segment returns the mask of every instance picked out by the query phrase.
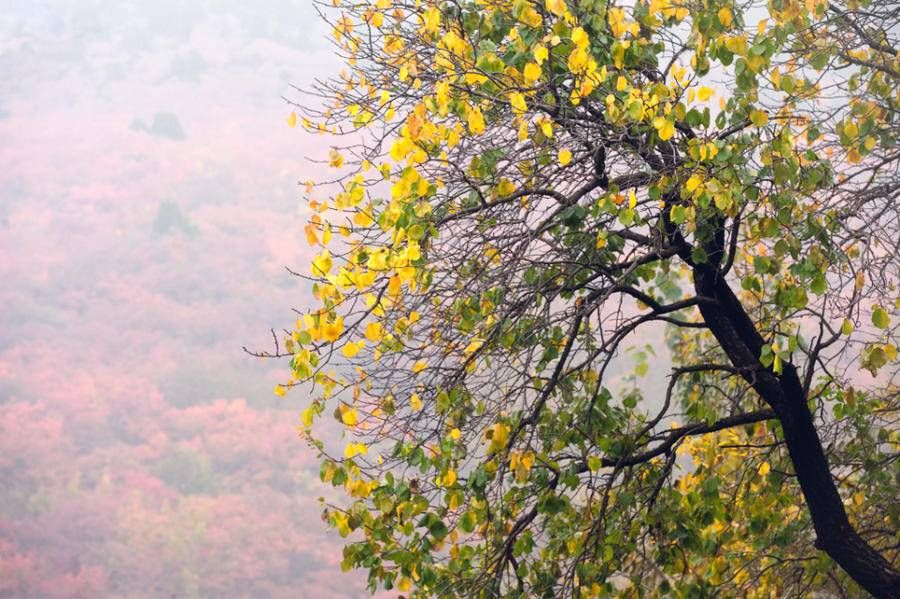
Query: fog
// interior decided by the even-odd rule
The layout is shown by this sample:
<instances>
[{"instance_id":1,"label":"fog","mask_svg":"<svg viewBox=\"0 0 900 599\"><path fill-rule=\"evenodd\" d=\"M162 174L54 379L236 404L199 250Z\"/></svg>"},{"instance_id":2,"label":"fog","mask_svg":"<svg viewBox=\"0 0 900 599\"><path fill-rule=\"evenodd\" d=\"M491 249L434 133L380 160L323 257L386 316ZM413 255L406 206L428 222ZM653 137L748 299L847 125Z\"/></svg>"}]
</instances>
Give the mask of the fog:
<instances>
[{"instance_id":1,"label":"fog","mask_svg":"<svg viewBox=\"0 0 900 599\"><path fill-rule=\"evenodd\" d=\"M306 252L299 182L312 176L316 166L303 158L326 154L322 146L285 125L292 88L335 69L324 27L313 16L310 2L42 2L0 2L0 376L0 597L357 597L363 594L364 576L340 573L341 538L326 532L318 499L324 492L313 456L295 434L304 393L277 398L271 392L285 365L250 360L241 346L267 348L269 330L292 322L291 307L303 306L306 288L283 269L302 264Z\"/></svg>"},{"instance_id":2,"label":"fog","mask_svg":"<svg viewBox=\"0 0 900 599\"><path fill-rule=\"evenodd\" d=\"M0 597L363 597L365 575L340 573L342 540L322 523L319 497L330 491L319 482L315 456L296 435L300 412L309 400L301 389L277 399L272 387L285 379L284 365L251 359L241 348L271 349L271 331L292 323L295 309L309 304L308 287L287 273L286 266L302 270L310 254L302 228L306 221L300 184L321 170L312 160L327 156L327 140L309 137L285 124L296 89L338 70L325 29L307 1L254 3L169 0L154 2L6 2L0 5L0 366ZM656 364L644 387L651 410L660 404L669 360L659 327L641 335L656 348Z\"/></svg>"}]
</instances>

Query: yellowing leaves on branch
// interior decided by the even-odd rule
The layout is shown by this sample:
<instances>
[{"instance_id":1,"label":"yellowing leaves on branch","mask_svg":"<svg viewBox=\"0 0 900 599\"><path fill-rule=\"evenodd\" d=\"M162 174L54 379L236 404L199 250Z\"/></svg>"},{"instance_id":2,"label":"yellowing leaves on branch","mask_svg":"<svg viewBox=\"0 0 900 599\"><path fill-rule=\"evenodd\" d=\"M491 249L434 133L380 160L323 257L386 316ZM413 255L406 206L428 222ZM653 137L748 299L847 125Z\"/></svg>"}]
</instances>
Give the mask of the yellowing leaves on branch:
<instances>
[{"instance_id":1,"label":"yellowing leaves on branch","mask_svg":"<svg viewBox=\"0 0 900 599\"><path fill-rule=\"evenodd\" d=\"M339 168L343 165L344 159L342 155L338 150L332 149L329 153L329 166L335 168Z\"/></svg>"},{"instance_id":2,"label":"yellowing leaves on branch","mask_svg":"<svg viewBox=\"0 0 900 599\"><path fill-rule=\"evenodd\" d=\"M541 76L541 69L539 65L535 63L530 62L525 65L523 72L523 76L526 82L527 83L531 84L537 81Z\"/></svg>"},{"instance_id":3,"label":"yellowing leaves on branch","mask_svg":"<svg viewBox=\"0 0 900 599\"><path fill-rule=\"evenodd\" d=\"M337 1L323 12L344 65L303 97L315 101L287 117L289 126L328 135L328 166L321 182L307 185L309 216L301 235L315 249L306 266L290 270L306 283L296 325L260 357L284 359L290 373L274 393L299 400L303 437L321 457L321 479L346 495L328 505L326 519L346 540L343 567L368 569L369 589L422 597L684 597L881 596L897 582L898 477L886 475L900 441L896 433L900 270L896 241L900 237L897 12L884 2L714 2L562 0Z\"/></svg>"}]
</instances>

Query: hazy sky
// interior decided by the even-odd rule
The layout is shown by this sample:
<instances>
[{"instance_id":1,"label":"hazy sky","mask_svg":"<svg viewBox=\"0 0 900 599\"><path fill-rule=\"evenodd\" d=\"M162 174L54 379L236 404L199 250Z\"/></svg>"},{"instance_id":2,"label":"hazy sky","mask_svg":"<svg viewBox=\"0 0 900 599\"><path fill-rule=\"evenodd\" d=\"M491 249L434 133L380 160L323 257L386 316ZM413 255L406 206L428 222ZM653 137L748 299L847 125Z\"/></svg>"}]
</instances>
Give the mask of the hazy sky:
<instances>
[{"instance_id":1,"label":"hazy sky","mask_svg":"<svg viewBox=\"0 0 900 599\"><path fill-rule=\"evenodd\" d=\"M324 30L307 2L184 1L48 2L0 2L0 332L0 563L0 596L222 596L361 596L363 577L339 573L341 539L325 530L317 497L324 494L312 455L295 434L303 393L276 400L271 393L281 365L256 363L241 352L241 346L266 347L270 328L291 324L291 307L303 307L306 289L282 267L302 267L306 249L298 184L317 170L304 156L323 156L323 146L284 124L289 111L281 97L335 68Z\"/></svg>"}]
</instances>

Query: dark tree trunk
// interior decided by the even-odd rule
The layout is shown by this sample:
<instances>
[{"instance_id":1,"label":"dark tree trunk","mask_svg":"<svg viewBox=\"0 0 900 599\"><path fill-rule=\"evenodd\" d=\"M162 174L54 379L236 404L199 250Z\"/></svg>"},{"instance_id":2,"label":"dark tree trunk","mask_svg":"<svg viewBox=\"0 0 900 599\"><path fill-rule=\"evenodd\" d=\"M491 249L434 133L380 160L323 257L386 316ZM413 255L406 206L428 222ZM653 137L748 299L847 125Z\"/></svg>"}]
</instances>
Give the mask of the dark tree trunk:
<instances>
[{"instance_id":1,"label":"dark tree trunk","mask_svg":"<svg viewBox=\"0 0 900 599\"><path fill-rule=\"evenodd\" d=\"M694 267L694 283L698 295L714 298L717 303L703 303L699 305L702 316L734 366L741 368L745 379L775 412L780 421L791 459L816 531L816 546L827 553L859 585L878 598L900 599L900 573L878 552L867 543L851 525L831 474L827 457L820 442L800 379L793 365L786 363L780 376L763 367L758 360L764 341L741 304L715 266L707 264Z\"/></svg>"}]
</instances>

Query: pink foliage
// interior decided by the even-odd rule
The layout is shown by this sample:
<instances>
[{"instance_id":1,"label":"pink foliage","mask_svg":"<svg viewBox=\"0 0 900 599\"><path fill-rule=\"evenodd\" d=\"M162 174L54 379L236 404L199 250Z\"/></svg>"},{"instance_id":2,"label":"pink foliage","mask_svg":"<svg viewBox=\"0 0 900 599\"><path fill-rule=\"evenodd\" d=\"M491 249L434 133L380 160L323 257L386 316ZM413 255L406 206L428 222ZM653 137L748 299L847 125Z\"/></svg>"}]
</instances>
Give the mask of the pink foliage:
<instances>
[{"instance_id":1,"label":"pink foliage","mask_svg":"<svg viewBox=\"0 0 900 599\"><path fill-rule=\"evenodd\" d=\"M309 453L294 429L305 400L299 392L279 401L270 392L279 373L243 354L241 345L262 347L272 342L267 328L291 321L290 306L302 303L301 288L282 267L298 265L309 251L296 210L298 180L309 178L316 167L296 159L301 145L309 155L328 151L319 141L302 140L282 122L288 110L278 97L284 90L266 88L266 100L235 95L280 80L280 71L245 68L224 83L217 76L197 85L170 81L164 90L145 83L160 80L173 51L161 43L155 54L127 64L135 73L92 89L81 80L91 74L58 64L29 64L31 53L6 59L31 66L13 94L3 93L0 122L0 420L0 597L360 596L362 579L339 576L340 542L326 534L317 497L324 493ZM129 126L137 118L149 119L162 106L176 106L188 136L182 141L158 138ZM165 202L176 204L190 227L178 229L155 228ZM9 41L9 48L46 48L44 40L25 38ZM277 60L303 64L303 54L292 49Z\"/></svg>"}]
</instances>

